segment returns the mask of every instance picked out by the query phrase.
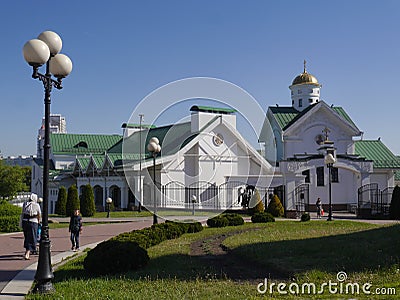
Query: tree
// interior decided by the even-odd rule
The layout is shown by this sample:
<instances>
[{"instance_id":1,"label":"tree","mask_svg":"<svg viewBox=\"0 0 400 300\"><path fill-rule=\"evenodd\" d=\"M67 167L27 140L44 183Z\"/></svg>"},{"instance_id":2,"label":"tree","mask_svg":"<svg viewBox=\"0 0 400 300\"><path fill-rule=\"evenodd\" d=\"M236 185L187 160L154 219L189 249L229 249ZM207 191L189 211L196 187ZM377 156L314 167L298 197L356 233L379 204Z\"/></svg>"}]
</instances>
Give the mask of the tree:
<instances>
[{"instance_id":1,"label":"tree","mask_svg":"<svg viewBox=\"0 0 400 300\"><path fill-rule=\"evenodd\" d=\"M391 220L392 219L400 219L400 188L397 184L393 190L392 197L389 210Z\"/></svg>"},{"instance_id":2,"label":"tree","mask_svg":"<svg viewBox=\"0 0 400 300\"><path fill-rule=\"evenodd\" d=\"M67 215L66 213L67 195L67 191L65 187L63 186L62 185L59 189L57 201L55 205L55 213L59 215Z\"/></svg>"},{"instance_id":3,"label":"tree","mask_svg":"<svg viewBox=\"0 0 400 300\"><path fill-rule=\"evenodd\" d=\"M82 216L86 217L90 217L94 215L95 211L94 192L92 187L90 184L86 184L88 185L83 186L82 193L80 201L81 212Z\"/></svg>"},{"instance_id":4,"label":"tree","mask_svg":"<svg viewBox=\"0 0 400 300\"><path fill-rule=\"evenodd\" d=\"M6 165L0 160L0 197L3 199L8 199L13 197L19 192L29 191L30 189L26 183L26 175L24 169L19 166L10 166Z\"/></svg>"},{"instance_id":5,"label":"tree","mask_svg":"<svg viewBox=\"0 0 400 300\"><path fill-rule=\"evenodd\" d=\"M68 188L67 202L66 205L66 215L68 216L72 216L75 209L80 209L80 203L78 195L78 190L76 186L77 185L73 185Z\"/></svg>"},{"instance_id":6,"label":"tree","mask_svg":"<svg viewBox=\"0 0 400 300\"><path fill-rule=\"evenodd\" d=\"M272 198L266 210L266 211L275 217L280 217L284 215L284 209L278 196L275 193Z\"/></svg>"},{"instance_id":7,"label":"tree","mask_svg":"<svg viewBox=\"0 0 400 300\"><path fill-rule=\"evenodd\" d=\"M249 209L252 215L253 214L259 212L264 212L265 207L261 199L261 197L257 189L255 189L250 199L249 205Z\"/></svg>"}]
</instances>

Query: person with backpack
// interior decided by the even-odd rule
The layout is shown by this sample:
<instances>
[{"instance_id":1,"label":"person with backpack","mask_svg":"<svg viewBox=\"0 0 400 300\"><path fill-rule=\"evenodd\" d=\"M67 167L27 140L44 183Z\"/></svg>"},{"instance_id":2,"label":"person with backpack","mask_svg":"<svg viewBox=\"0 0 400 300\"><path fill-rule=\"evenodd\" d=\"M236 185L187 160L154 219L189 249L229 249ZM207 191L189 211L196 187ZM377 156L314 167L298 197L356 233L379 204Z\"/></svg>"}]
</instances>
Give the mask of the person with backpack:
<instances>
[{"instance_id":1,"label":"person with backpack","mask_svg":"<svg viewBox=\"0 0 400 300\"><path fill-rule=\"evenodd\" d=\"M69 226L70 238L72 245L71 250L74 251L78 251L80 250L79 245L79 236L82 231L82 217L81 217L79 209L75 209L73 215L71 216Z\"/></svg>"},{"instance_id":2,"label":"person with backpack","mask_svg":"<svg viewBox=\"0 0 400 300\"><path fill-rule=\"evenodd\" d=\"M30 257L30 254L36 254L38 224L40 223L41 211L39 204L37 202L38 198L37 195L32 193L28 201L24 202L22 209L21 219L22 221L22 227L24 235L24 246L25 250L24 259L29 261Z\"/></svg>"}]
</instances>

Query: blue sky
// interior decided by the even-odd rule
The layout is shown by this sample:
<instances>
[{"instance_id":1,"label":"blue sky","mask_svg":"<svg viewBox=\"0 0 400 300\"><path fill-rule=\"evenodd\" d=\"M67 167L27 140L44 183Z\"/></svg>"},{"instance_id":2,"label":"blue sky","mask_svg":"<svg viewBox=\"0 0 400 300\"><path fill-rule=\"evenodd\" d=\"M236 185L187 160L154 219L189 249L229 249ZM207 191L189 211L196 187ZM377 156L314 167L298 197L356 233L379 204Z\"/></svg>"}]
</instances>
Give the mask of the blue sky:
<instances>
[{"instance_id":1,"label":"blue sky","mask_svg":"<svg viewBox=\"0 0 400 300\"><path fill-rule=\"evenodd\" d=\"M25 42L36 37L44 30L53 30L63 38L63 50L73 61L74 67L70 76L64 80L64 90L52 92L52 112L64 115L67 120L67 130L71 133L122 133L121 124L128 121L137 103L154 90L170 82L189 77L203 76L219 78L236 84L251 94L265 110L272 104L291 105L289 86L293 79L303 70L303 59L307 60L307 68L322 84L321 97L326 103L344 107L368 140L380 138L396 154L400 154L397 124L400 105L398 89L400 65L400 17L400 1L159 1L5 1L0 7L0 25L2 29L0 87L1 108L0 113L0 151L3 156L36 154L36 139L44 109L42 83L31 78L31 69L23 60L22 49Z\"/></svg>"}]
</instances>

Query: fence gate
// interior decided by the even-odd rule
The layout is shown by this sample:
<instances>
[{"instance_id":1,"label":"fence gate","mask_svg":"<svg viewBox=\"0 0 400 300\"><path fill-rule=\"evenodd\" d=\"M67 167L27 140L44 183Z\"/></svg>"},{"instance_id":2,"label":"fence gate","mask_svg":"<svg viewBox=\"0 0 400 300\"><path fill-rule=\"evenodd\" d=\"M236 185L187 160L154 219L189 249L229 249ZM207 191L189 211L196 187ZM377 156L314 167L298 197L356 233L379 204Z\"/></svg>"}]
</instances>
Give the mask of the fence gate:
<instances>
[{"instance_id":1,"label":"fence gate","mask_svg":"<svg viewBox=\"0 0 400 300\"><path fill-rule=\"evenodd\" d=\"M361 217L369 217L373 214L376 214L377 210L379 206L379 193L378 184L376 183L371 183L360 187L358 190L358 208L357 215Z\"/></svg>"},{"instance_id":2,"label":"fence gate","mask_svg":"<svg viewBox=\"0 0 400 300\"><path fill-rule=\"evenodd\" d=\"M380 199L381 197L380 208L380 214L382 214L384 216L389 216L389 211L390 205L392 198L394 187L388 187L381 191Z\"/></svg>"},{"instance_id":3,"label":"fence gate","mask_svg":"<svg viewBox=\"0 0 400 300\"><path fill-rule=\"evenodd\" d=\"M305 212L309 212L309 185L307 184L301 184L295 188L295 194L296 208L296 212L298 216Z\"/></svg>"}]
</instances>

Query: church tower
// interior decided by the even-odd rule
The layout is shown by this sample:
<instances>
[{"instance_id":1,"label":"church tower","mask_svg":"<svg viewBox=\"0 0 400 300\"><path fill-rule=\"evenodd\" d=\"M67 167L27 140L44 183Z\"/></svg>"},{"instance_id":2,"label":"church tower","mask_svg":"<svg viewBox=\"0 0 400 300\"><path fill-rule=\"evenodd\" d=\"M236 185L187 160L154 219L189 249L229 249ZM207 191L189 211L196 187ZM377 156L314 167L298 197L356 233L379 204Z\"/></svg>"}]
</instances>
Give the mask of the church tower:
<instances>
[{"instance_id":1,"label":"church tower","mask_svg":"<svg viewBox=\"0 0 400 300\"><path fill-rule=\"evenodd\" d=\"M303 72L294 79L291 86L289 86L291 93L292 105L296 110L301 111L309 106L319 102L320 98L320 90L321 86L318 82L316 77L307 72L306 67L306 62L304 59L304 68Z\"/></svg>"}]
</instances>

